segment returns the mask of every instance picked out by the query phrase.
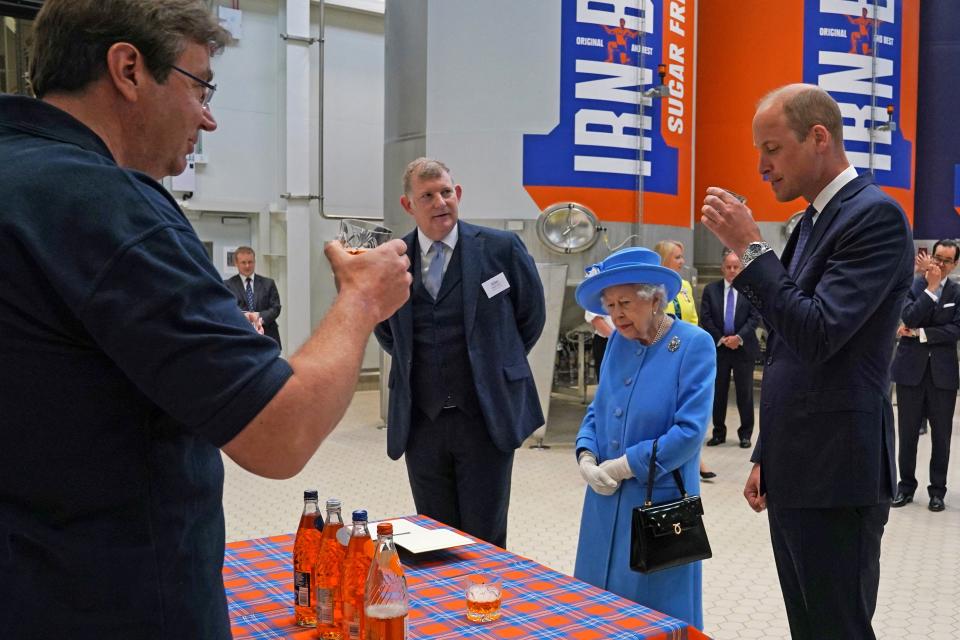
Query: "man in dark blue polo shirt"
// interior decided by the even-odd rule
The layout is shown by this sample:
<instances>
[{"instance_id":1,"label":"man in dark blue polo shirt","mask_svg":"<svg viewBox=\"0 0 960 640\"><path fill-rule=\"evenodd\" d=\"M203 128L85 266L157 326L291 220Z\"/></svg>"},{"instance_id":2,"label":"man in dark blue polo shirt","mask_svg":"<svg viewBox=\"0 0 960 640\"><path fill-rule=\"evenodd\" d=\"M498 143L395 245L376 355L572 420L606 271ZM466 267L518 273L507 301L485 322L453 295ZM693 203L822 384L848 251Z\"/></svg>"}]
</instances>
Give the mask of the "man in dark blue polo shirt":
<instances>
[{"instance_id":1,"label":"man in dark blue polo shirt","mask_svg":"<svg viewBox=\"0 0 960 640\"><path fill-rule=\"evenodd\" d=\"M210 59L228 40L202 0L47 0L36 22L31 81L39 100L0 95L0 351L5 359L0 371L0 634L5 640L43 637L185 639L230 638L221 572L224 541L221 450L250 472L277 479L297 474L348 406L370 332L407 300L410 279L404 244L398 240L360 256L349 256L335 243L326 252L341 288L338 298L312 337L286 363L273 341L255 332L224 285L188 222L157 179L181 172L199 130L214 131Z\"/></svg>"}]
</instances>

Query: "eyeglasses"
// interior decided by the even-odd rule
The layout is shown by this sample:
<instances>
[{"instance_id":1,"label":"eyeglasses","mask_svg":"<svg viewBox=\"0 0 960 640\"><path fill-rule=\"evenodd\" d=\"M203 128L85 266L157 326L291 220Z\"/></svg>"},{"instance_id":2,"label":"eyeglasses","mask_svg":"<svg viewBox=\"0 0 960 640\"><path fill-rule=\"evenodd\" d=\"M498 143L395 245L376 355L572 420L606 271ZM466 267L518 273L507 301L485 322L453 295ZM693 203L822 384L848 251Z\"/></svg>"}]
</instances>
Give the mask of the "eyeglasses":
<instances>
[{"instance_id":1,"label":"eyeglasses","mask_svg":"<svg viewBox=\"0 0 960 640\"><path fill-rule=\"evenodd\" d=\"M201 106L204 108L208 108L213 96L217 89L217 85L208 82L175 65L171 65L172 69L193 80L203 87L204 91L201 97Z\"/></svg>"},{"instance_id":2,"label":"eyeglasses","mask_svg":"<svg viewBox=\"0 0 960 640\"><path fill-rule=\"evenodd\" d=\"M936 263L945 266L949 266L955 264L956 261L951 259L937 256L931 256L931 260Z\"/></svg>"}]
</instances>

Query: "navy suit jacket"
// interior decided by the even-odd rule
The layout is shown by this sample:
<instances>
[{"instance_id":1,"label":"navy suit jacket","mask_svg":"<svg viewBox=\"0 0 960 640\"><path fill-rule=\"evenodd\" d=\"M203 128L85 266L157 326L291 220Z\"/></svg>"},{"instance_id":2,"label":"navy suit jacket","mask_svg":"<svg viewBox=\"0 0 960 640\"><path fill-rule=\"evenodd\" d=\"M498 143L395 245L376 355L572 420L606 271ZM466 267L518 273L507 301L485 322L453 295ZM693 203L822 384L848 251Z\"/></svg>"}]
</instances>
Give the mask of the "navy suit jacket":
<instances>
[{"instance_id":1,"label":"navy suit jacket","mask_svg":"<svg viewBox=\"0 0 960 640\"><path fill-rule=\"evenodd\" d=\"M914 258L910 229L900 206L876 186L867 174L844 185L819 215L793 279L787 274L800 228L795 229L784 250L782 263L772 251L762 254L742 271L733 284L755 305L770 333L761 393L759 438L751 459L761 463L761 489L770 504L788 508L852 507L880 504L895 494L896 471L893 411L889 395L889 370L900 312L910 284Z\"/></svg>"},{"instance_id":2,"label":"navy suit jacket","mask_svg":"<svg viewBox=\"0 0 960 640\"><path fill-rule=\"evenodd\" d=\"M280 340L278 326L276 321L281 311L281 304L279 294L274 280L255 273L253 282L254 296L254 309L248 309L244 284L242 276L238 274L226 279L224 283L236 297L240 308L245 311L255 311L260 313L265 335L274 339L279 346Z\"/></svg>"},{"instance_id":3,"label":"navy suit jacket","mask_svg":"<svg viewBox=\"0 0 960 640\"><path fill-rule=\"evenodd\" d=\"M465 333L471 369L482 414L493 443L505 453L516 449L544 420L532 374L526 356L541 334L545 321L545 305L543 287L534 262L520 238L513 233L473 225L460 220L459 225L458 249L462 252L462 283ZM405 452L412 416L411 375L413 343L412 297L390 318L376 327L375 335L382 348L393 357L389 376L388 455L395 460ZM510 287L489 299L481 284L502 273ZM418 235L415 230L405 237L412 271L417 263ZM415 273L413 287L421 279Z\"/></svg>"},{"instance_id":4,"label":"navy suit jacket","mask_svg":"<svg viewBox=\"0 0 960 640\"><path fill-rule=\"evenodd\" d=\"M924 276L915 278L900 316L906 328L923 329L928 342L921 343L919 338L901 337L891 369L893 381L899 384L918 386L922 379L929 360L934 386L941 389L960 389L960 373L958 367L957 343L960 338L960 285L948 279L944 283L943 289L937 302L924 292L927 283Z\"/></svg>"},{"instance_id":5,"label":"navy suit jacket","mask_svg":"<svg viewBox=\"0 0 960 640\"><path fill-rule=\"evenodd\" d=\"M724 287L725 281L721 279L705 286L701 303L699 318L700 326L710 334L715 344L726 335L724 331ZM760 321L760 315L744 295L738 294L734 314L734 325L735 333L744 341L741 346L746 356L753 360L760 356L760 345L755 333Z\"/></svg>"}]
</instances>

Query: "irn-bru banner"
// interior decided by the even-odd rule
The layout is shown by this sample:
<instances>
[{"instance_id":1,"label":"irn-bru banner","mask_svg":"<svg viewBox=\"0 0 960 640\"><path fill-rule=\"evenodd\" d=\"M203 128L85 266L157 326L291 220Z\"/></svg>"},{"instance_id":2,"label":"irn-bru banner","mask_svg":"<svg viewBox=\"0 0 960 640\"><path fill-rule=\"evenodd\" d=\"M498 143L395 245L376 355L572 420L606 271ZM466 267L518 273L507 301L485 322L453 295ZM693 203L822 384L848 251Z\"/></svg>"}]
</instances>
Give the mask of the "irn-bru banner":
<instances>
[{"instance_id":1,"label":"irn-bru banner","mask_svg":"<svg viewBox=\"0 0 960 640\"><path fill-rule=\"evenodd\" d=\"M898 201L912 220L914 206L917 100L917 54L919 27L919 0L781 0L775 4L756 0L713 0L701 4L697 152L695 193L701 194L707 185L717 184L746 195L757 220L782 221L805 206L805 202L777 203L770 190L759 178L750 125L757 101L770 90L787 83L804 82L821 86L838 101L844 120L844 142L849 161L862 173L872 169L878 184ZM894 110L895 131L887 129L889 104ZM873 154L871 159L871 128L873 132Z\"/></svg>"},{"instance_id":2,"label":"irn-bru banner","mask_svg":"<svg viewBox=\"0 0 960 640\"><path fill-rule=\"evenodd\" d=\"M546 135L526 134L523 141L523 185L540 210L556 202L577 201L586 205L604 221L635 222L639 213L638 193L643 192L643 223L689 227L691 223L691 191L696 0L562 0L559 46L560 50L559 123ZM671 96L647 99L641 93L660 83L656 68L663 63Z\"/></svg>"}]
</instances>

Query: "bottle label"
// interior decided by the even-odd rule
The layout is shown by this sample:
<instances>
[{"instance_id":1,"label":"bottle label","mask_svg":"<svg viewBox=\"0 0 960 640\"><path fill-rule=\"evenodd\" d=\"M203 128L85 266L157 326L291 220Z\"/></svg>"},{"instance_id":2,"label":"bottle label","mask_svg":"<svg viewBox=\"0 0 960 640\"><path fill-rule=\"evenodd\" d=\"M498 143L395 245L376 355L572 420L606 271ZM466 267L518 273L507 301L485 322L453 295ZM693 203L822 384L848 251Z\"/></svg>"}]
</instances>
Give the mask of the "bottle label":
<instances>
[{"instance_id":1,"label":"bottle label","mask_svg":"<svg viewBox=\"0 0 960 640\"><path fill-rule=\"evenodd\" d=\"M332 625L334 622L334 609L333 594L331 589L321 588L317 588L317 610L318 624L325 625Z\"/></svg>"},{"instance_id":2,"label":"bottle label","mask_svg":"<svg viewBox=\"0 0 960 640\"><path fill-rule=\"evenodd\" d=\"M311 606L310 599L311 589L310 585L311 579L311 574L307 572L294 571L294 578L295 604L298 606L307 607Z\"/></svg>"}]
</instances>

